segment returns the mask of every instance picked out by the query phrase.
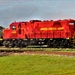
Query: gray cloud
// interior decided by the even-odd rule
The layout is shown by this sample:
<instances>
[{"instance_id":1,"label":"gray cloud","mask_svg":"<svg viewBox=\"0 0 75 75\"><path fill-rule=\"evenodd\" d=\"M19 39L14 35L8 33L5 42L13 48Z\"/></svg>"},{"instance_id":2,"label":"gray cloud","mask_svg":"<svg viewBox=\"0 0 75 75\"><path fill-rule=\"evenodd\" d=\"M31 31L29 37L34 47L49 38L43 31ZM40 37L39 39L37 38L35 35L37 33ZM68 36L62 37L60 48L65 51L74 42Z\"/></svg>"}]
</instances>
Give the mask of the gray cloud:
<instances>
[{"instance_id":1,"label":"gray cloud","mask_svg":"<svg viewBox=\"0 0 75 75\"><path fill-rule=\"evenodd\" d=\"M75 5L75 1L73 0L70 1L66 0L5 0L7 1L3 0L0 0L0 25L3 25L5 27L9 26L10 23L16 20L17 21L26 21L32 19L42 19L40 20L49 19L58 19L71 18L75 18L75 11L74 9Z\"/></svg>"}]
</instances>

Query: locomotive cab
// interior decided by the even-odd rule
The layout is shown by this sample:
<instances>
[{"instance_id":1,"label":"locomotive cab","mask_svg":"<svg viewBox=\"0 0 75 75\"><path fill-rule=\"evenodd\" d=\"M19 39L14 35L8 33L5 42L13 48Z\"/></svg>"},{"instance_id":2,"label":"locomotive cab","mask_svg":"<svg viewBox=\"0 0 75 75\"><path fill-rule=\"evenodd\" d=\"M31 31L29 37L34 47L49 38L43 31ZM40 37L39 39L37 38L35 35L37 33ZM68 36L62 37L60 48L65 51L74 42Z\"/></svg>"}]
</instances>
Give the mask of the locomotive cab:
<instances>
[{"instance_id":1,"label":"locomotive cab","mask_svg":"<svg viewBox=\"0 0 75 75\"><path fill-rule=\"evenodd\" d=\"M11 33L11 37L9 38L18 39L16 38L20 39L24 39L25 38L24 33L24 27L23 29L24 25L19 22L15 22L11 24L10 27Z\"/></svg>"},{"instance_id":2,"label":"locomotive cab","mask_svg":"<svg viewBox=\"0 0 75 75\"><path fill-rule=\"evenodd\" d=\"M10 28L12 31L12 33L16 33L21 34L21 28L22 30L21 25L22 24L16 25L14 25L14 24L10 26Z\"/></svg>"}]
</instances>

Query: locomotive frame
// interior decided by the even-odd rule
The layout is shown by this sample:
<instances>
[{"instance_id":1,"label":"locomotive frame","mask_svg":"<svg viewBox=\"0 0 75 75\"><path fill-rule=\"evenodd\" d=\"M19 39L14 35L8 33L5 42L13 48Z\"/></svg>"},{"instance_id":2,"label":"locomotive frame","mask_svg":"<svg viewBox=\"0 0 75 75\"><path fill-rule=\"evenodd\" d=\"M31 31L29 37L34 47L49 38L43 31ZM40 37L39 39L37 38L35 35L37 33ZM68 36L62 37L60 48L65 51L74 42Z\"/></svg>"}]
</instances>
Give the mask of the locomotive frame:
<instances>
[{"instance_id":1,"label":"locomotive frame","mask_svg":"<svg viewBox=\"0 0 75 75\"><path fill-rule=\"evenodd\" d=\"M74 47L75 43L74 41L75 37L75 20L69 19L71 20L68 20L64 19L66 20L62 20L52 21L54 20L47 21L49 20L45 21L35 20L31 20L28 22L15 22L11 23L9 28L4 29L3 38L4 42L3 40L3 45L6 47L27 47L29 45L47 45L47 47L58 48L65 48L63 47L67 48Z\"/></svg>"}]
</instances>

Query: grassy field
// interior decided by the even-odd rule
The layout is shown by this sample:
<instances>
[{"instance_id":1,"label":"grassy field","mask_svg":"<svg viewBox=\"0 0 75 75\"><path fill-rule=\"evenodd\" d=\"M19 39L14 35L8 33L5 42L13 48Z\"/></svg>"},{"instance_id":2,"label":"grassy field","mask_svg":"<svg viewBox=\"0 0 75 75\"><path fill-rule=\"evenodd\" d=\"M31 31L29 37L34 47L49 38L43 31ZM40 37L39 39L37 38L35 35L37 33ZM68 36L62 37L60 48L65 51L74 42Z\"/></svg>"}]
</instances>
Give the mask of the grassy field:
<instances>
[{"instance_id":1,"label":"grassy field","mask_svg":"<svg viewBox=\"0 0 75 75\"><path fill-rule=\"evenodd\" d=\"M14 56L8 56L0 57L0 75L75 75L75 57L71 57L59 56L48 56L44 55L46 56L42 55L43 56L39 55L18 55Z\"/></svg>"}]
</instances>

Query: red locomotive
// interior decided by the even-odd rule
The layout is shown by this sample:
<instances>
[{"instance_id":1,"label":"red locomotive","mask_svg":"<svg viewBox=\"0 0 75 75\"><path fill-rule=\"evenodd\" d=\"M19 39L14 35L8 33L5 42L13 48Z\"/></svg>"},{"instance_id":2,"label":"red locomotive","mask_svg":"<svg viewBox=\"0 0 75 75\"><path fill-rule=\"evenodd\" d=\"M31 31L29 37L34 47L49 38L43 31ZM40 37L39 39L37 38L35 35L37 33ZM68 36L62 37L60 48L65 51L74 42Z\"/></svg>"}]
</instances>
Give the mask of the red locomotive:
<instances>
[{"instance_id":1,"label":"red locomotive","mask_svg":"<svg viewBox=\"0 0 75 75\"><path fill-rule=\"evenodd\" d=\"M71 20L66 20L67 19L63 20L59 20L55 21L51 20L50 21L46 20L46 21L35 20L31 20L28 22L15 22L11 23L9 28L8 29L4 29L3 38L4 40L3 45L7 47L25 47L29 45L47 45L49 47L72 47L74 44L73 39L74 41L75 26L75 20L69 19Z\"/></svg>"}]
</instances>

